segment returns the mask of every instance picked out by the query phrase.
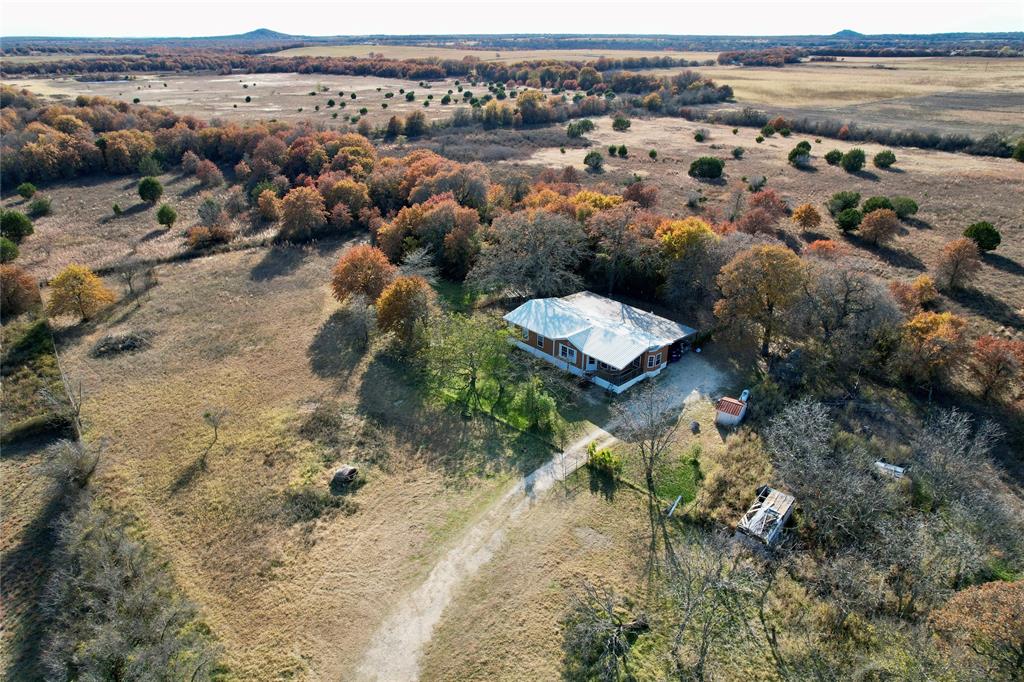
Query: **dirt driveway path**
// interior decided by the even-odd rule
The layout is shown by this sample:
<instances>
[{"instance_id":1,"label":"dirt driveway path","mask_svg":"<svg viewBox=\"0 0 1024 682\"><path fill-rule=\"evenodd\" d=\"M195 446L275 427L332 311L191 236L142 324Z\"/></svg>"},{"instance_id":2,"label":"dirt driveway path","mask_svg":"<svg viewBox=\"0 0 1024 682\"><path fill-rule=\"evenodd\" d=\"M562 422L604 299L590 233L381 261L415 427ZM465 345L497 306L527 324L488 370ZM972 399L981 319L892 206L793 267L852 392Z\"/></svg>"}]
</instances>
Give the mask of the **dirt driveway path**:
<instances>
[{"instance_id":1,"label":"dirt driveway path","mask_svg":"<svg viewBox=\"0 0 1024 682\"><path fill-rule=\"evenodd\" d=\"M593 429L548 462L519 481L467 528L451 548L435 565L424 582L397 604L374 635L358 669L359 679L398 682L418 680L420 654L460 585L489 562L504 541L506 529L546 491L585 463L587 446L593 440L604 446L614 440L614 422ZM690 353L655 381L656 390L664 401L664 411L681 410L691 402L705 398L722 384L724 375L699 356Z\"/></svg>"}]
</instances>

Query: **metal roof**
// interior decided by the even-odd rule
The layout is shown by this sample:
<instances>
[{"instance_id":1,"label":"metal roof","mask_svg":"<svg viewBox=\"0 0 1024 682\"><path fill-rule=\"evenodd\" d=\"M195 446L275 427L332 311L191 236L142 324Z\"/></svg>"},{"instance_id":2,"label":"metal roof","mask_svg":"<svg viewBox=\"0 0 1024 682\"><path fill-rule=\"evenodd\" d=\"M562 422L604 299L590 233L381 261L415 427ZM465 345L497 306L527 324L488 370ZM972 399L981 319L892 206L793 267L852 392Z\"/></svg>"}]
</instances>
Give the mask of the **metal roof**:
<instances>
[{"instance_id":1,"label":"metal roof","mask_svg":"<svg viewBox=\"0 0 1024 682\"><path fill-rule=\"evenodd\" d=\"M763 485L758 491L757 497L747 512L741 519L738 526L740 530L756 537L770 545L777 540L795 503L795 497Z\"/></svg>"},{"instance_id":2,"label":"metal roof","mask_svg":"<svg viewBox=\"0 0 1024 682\"><path fill-rule=\"evenodd\" d=\"M716 403L716 410L723 413L733 416L739 416L742 412L745 406L745 403L730 397L723 397Z\"/></svg>"},{"instance_id":3,"label":"metal roof","mask_svg":"<svg viewBox=\"0 0 1024 682\"><path fill-rule=\"evenodd\" d=\"M568 340L583 353L617 369L622 369L643 352L663 347L695 333L693 329L631 306L588 292L582 292L561 298L547 298L530 300L504 316L505 320L548 338Z\"/></svg>"}]
</instances>

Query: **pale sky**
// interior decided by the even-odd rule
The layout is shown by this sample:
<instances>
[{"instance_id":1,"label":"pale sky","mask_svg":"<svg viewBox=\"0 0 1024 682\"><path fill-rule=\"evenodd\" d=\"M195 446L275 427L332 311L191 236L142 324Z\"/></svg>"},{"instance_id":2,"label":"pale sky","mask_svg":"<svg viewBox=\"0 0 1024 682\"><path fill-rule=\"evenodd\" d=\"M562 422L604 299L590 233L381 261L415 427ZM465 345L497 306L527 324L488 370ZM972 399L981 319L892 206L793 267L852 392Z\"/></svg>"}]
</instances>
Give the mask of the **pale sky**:
<instances>
[{"instance_id":1,"label":"pale sky","mask_svg":"<svg viewBox=\"0 0 1024 682\"><path fill-rule=\"evenodd\" d=\"M940 2L921 0L765 0L761 2L722 0L715 2L689 0L593 2L583 0L539 1L476 0L472 2L422 2L312 0L268 2L241 0L132 0L110 1L0 0L0 35L139 37L225 35L266 28L290 34L317 35L508 33L602 33L720 35L766 35L829 34L845 28L869 34L980 31L1024 31L1024 0Z\"/></svg>"}]
</instances>

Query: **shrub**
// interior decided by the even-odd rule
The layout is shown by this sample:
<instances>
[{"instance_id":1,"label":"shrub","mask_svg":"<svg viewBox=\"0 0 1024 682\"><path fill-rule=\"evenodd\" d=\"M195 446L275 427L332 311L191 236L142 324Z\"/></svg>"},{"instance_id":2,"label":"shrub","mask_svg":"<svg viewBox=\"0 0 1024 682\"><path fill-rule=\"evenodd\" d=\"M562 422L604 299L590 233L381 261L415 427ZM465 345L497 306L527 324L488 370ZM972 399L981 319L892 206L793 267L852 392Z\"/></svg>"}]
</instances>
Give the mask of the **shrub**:
<instances>
[{"instance_id":1,"label":"shrub","mask_svg":"<svg viewBox=\"0 0 1024 682\"><path fill-rule=\"evenodd\" d=\"M799 168L805 168L809 166L811 159L809 151L799 146L797 146L788 153L788 163L793 166Z\"/></svg>"},{"instance_id":2,"label":"shrub","mask_svg":"<svg viewBox=\"0 0 1024 682\"><path fill-rule=\"evenodd\" d=\"M596 172L600 171L603 165L603 157L600 152L593 150L588 152L584 158L584 163L591 171Z\"/></svg>"},{"instance_id":3,"label":"shrub","mask_svg":"<svg viewBox=\"0 0 1024 682\"><path fill-rule=\"evenodd\" d=\"M899 221L895 212L891 209L881 208L865 214L859 228L860 234L875 245L889 241L896 236L899 230Z\"/></svg>"},{"instance_id":4,"label":"shrub","mask_svg":"<svg viewBox=\"0 0 1024 682\"><path fill-rule=\"evenodd\" d=\"M808 153L810 153L812 147L810 143L805 140L801 140L803 141L798 142L796 146L797 149L801 149Z\"/></svg>"},{"instance_id":5,"label":"shrub","mask_svg":"<svg viewBox=\"0 0 1024 682\"><path fill-rule=\"evenodd\" d=\"M737 135L739 131L739 129L737 128L733 128L732 130L732 134Z\"/></svg>"},{"instance_id":6,"label":"shrub","mask_svg":"<svg viewBox=\"0 0 1024 682\"><path fill-rule=\"evenodd\" d=\"M764 136L759 135L755 138L755 142L759 144L763 143L764 139L765 139Z\"/></svg>"},{"instance_id":7,"label":"shrub","mask_svg":"<svg viewBox=\"0 0 1024 682\"><path fill-rule=\"evenodd\" d=\"M865 200L861 208L865 214L881 209L894 210L894 206L889 198L882 196L874 196Z\"/></svg>"},{"instance_id":8,"label":"shrub","mask_svg":"<svg viewBox=\"0 0 1024 682\"><path fill-rule=\"evenodd\" d=\"M999 231L990 222L982 221L971 225L964 231L963 235L973 241L981 251L991 251L996 249L1001 242L1001 236Z\"/></svg>"},{"instance_id":9,"label":"shrub","mask_svg":"<svg viewBox=\"0 0 1024 682\"><path fill-rule=\"evenodd\" d=\"M163 188L159 181L153 177L144 177L138 184L137 190L140 197L145 201L151 204L155 204L159 200L163 193Z\"/></svg>"},{"instance_id":10,"label":"shrub","mask_svg":"<svg viewBox=\"0 0 1024 682\"><path fill-rule=\"evenodd\" d=\"M222 172L216 164L211 161L203 159L198 165L195 172L196 177L204 187L214 187L223 184L224 180Z\"/></svg>"},{"instance_id":11,"label":"shrub","mask_svg":"<svg viewBox=\"0 0 1024 682\"><path fill-rule=\"evenodd\" d=\"M114 203L112 207L112 211L115 217L119 217L123 214L123 210L118 203Z\"/></svg>"},{"instance_id":12,"label":"shrub","mask_svg":"<svg viewBox=\"0 0 1024 682\"><path fill-rule=\"evenodd\" d=\"M824 155L824 159L828 165L835 166L839 165L843 157L843 153L839 150L831 150Z\"/></svg>"},{"instance_id":13,"label":"shrub","mask_svg":"<svg viewBox=\"0 0 1024 682\"><path fill-rule=\"evenodd\" d=\"M6 237L0 237L0 263L8 263L16 259L19 254L18 245Z\"/></svg>"},{"instance_id":14,"label":"shrub","mask_svg":"<svg viewBox=\"0 0 1024 682\"><path fill-rule=\"evenodd\" d=\"M658 153L655 149L650 149L648 153L649 158L653 160L657 160Z\"/></svg>"},{"instance_id":15,"label":"shrub","mask_svg":"<svg viewBox=\"0 0 1024 682\"><path fill-rule=\"evenodd\" d=\"M767 184L767 178L763 174L750 178L747 184L747 191L754 193L758 192Z\"/></svg>"},{"instance_id":16,"label":"shrub","mask_svg":"<svg viewBox=\"0 0 1024 682\"><path fill-rule=\"evenodd\" d=\"M791 130L788 128L782 128L778 130L778 131L781 136L785 138L789 137L791 134Z\"/></svg>"},{"instance_id":17,"label":"shrub","mask_svg":"<svg viewBox=\"0 0 1024 682\"><path fill-rule=\"evenodd\" d=\"M732 154L733 158L738 160L742 158L745 152L744 147L736 147L732 149Z\"/></svg>"},{"instance_id":18,"label":"shrub","mask_svg":"<svg viewBox=\"0 0 1024 682\"><path fill-rule=\"evenodd\" d=\"M618 146L614 145L610 145L608 148L608 153L610 157L614 157L616 155Z\"/></svg>"},{"instance_id":19,"label":"shrub","mask_svg":"<svg viewBox=\"0 0 1024 682\"><path fill-rule=\"evenodd\" d=\"M860 171L864 166L866 157L864 151L858 148L854 148L844 154L838 164L848 173L854 173Z\"/></svg>"},{"instance_id":20,"label":"shrub","mask_svg":"<svg viewBox=\"0 0 1024 682\"><path fill-rule=\"evenodd\" d=\"M1014 148L1012 154L1013 159L1019 162L1024 162L1024 139L1020 139L1017 143Z\"/></svg>"},{"instance_id":21,"label":"shrub","mask_svg":"<svg viewBox=\"0 0 1024 682\"><path fill-rule=\"evenodd\" d=\"M32 308L39 300L39 290L34 278L21 267L11 264L2 264L0 268L0 317L7 319L18 316Z\"/></svg>"},{"instance_id":22,"label":"shrub","mask_svg":"<svg viewBox=\"0 0 1024 682\"><path fill-rule=\"evenodd\" d=\"M19 195L25 199L31 199L34 194L36 193L37 189L32 183L28 182L24 182L19 185L16 190Z\"/></svg>"},{"instance_id":23,"label":"shrub","mask_svg":"<svg viewBox=\"0 0 1024 682\"><path fill-rule=\"evenodd\" d=\"M162 172L162 168L159 162L151 155L141 159L138 165L138 171L141 176L155 176Z\"/></svg>"},{"instance_id":24,"label":"shrub","mask_svg":"<svg viewBox=\"0 0 1024 682\"><path fill-rule=\"evenodd\" d=\"M23 239L33 233L34 229L32 222L25 214L15 210L0 210L0 236L8 239L16 244L20 244Z\"/></svg>"},{"instance_id":25,"label":"shrub","mask_svg":"<svg viewBox=\"0 0 1024 682\"><path fill-rule=\"evenodd\" d=\"M760 131L761 136L766 137L771 137L776 132L774 128L769 124L762 127Z\"/></svg>"},{"instance_id":26,"label":"shrub","mask_svg":"<svg viewBox=\"0 0 1024 682\"><path fill-rule=\"evenodd\" d=\"M617 153L620 158L626 158L628 155L628 151L627 147L623 144L624 145L619 145L617 149Z\"/></svg>"},{"instance_id":27,"label":"shrub","mask_svg":"<svg viewBox=\"0 0 1024 682\"><path fill-rule=\"evenodd\" d=\"M860 203L860 195L858 192L846 191L841 191L832 195L827 205L830 214L834 216L843 211L849 209L854 208Z\"/></svg>"},{"instance_id":28,"label":"shrub","mask_svg":"<svg viewBox=\"0 0 1024 682\"><path fill-rule=\"evenodd\" d=\"M818 227L821 223L821 217L818 211L810 204L803 204L794 209L792 216L793 222L800 226L803 230L810 230Z\"/></svg>"},{"instance_id":29,"label":"shrub","mask_svg":"<svg viewBox=\"0 0 1024 682\"><path fill-rule=\"evenodd\" d=\"M49 197L41 196L36 196L29 204L27 208L28 215L34 218L45 216L50 214L52 210L52 202Z\"/></svg>"},{"instance_id":30,"label":"shrub","mask_svg":"<svg viewBox=\"0 0 1024 682\"><path fill-rule=\"evenodd\" d=\"M936 276L941 286L947 289L956 289L964 286L974 279L981 266L977 245L971 239L963 238L949 242L945 245L936 268Z\"/></svg>"},{"instance_id":31,"label":"shrub","mask_svg":"<svg viewBox=\"0 0 1024 682\"><path fill-rule=\"evenodd\" d=\"M591 442L587 448L587 466L596 471L612 477L618 477L623 472L623 464L621 456L615 453L609 448L598 449L596 442Z\"/></svg>"},{"instance_id":32,"label":"shrub","mask_svg":"<svg viewBox=\"0 0 1024 682\"><path fill-rule=\"evenodd\" d=\"M835 216L835 221L838 228L845 232L851 231L857 229L861 222L863 217L860 210L853 208L849 208L841 211Z\"/></svg>"},{"instance_id":33,"label":"shrub","mask_svg":"<svg viewBox=\"0 0 1024 682\"><path fill-rule=\"evenodd\" d=\"M567 129L567 136L570 138L578 138L595 129L595 126L592 120L588 119L582 119L580 120L569 123Z\"/></svg>"},{"instance_id":34,"label":"shrub","mask_svg":"<svg viewBox=\"0 0 1024 682\"><path fill-rule=\"evenodd\" d=\"M272 189L264 189L258 194L257 202L258 212L261 219L267 222L276 222L280 216L280 202L274 190Z\"/></svg>"},{"instance_id":35,"label":"shrub","mask_svg":"<svg viewBox=\"0 0 1024 682\"><path fill-rule=\"evenodd\" d=\"M706 179L715 179L721 177L724 167L724 162L718 158L712 157L700 157L691 163L688 173L691 177Z\"/></svg>"},{"instance_id":36,"label":"shrub","mask_svg":"<svg viewBox=\"0 0 1024 682\"><path fill-rule=\"evenodd\" d=\"M623 116L616 116L613 121L612 126L615 131L621 132L625 131L629 129L631 125L631 121Z\"/></svg>"},{"instance_id":37,"label":"shrub","mask_svg":"<svg viewBox=\"0 0 1024 682\"><path fill-rule=\"evenodd\" d=\"M694 137L695 141L700 142L705 141L708 137L708 132L704 129L700 129L695 132Z\"/></svg>"},{"instance_id":38,"label":"shrub","mask_svg":"<svg viewBox=\"0 0 1024 682\"><path fill-rule=\"evenodd\" d=\"M912 199L908 197L902 197L898 196L892 198L892 208L900 219L905 219L918 213L918 204Z\"/></svg>"},{"instance_id":39,"label":"shrub","mask_svg":"<svg viewBox=\"0 0 1024 682\"><path fill-rule=\"evenodd\" d=\"M201 158L191 150L183 152L181 159L181 167L183 172L189 174L194 174L201 160Z\"/></svg>"},{"instance_id":40,"label":"shrub","mask_svg":"<svg viewBox=\"0 0 1024 682\"><path fill-rule=\"evenodd\" d=\"M875 155L873 158L873 162L874 166L881 169L885 169L891 167L896 161L895 154L890 150L883 150Z\"/></svg>"},{"instance_id":41,"label":"shrub","mask_svg":"<svg viewBox=\"0 0 1024 682\"><path fill-rule=\"evenodd\" d=\"M168 204L164 203L157 212L156 216L158 224L171 228L176 220L177 216L176 210Z\"/></svg>"}]
</instances>

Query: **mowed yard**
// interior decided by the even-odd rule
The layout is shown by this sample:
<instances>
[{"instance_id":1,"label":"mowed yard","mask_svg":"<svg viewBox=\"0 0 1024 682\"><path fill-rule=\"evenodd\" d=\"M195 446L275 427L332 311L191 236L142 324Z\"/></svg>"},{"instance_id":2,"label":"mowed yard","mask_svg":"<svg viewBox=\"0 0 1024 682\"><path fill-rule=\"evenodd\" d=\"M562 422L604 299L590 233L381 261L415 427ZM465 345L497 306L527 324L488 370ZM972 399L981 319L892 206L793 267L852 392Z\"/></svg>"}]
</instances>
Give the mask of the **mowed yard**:
<instances>
[{"instance_id":1,"label":"mowed yard","mask_svg":"<svg viewBox=\"0 0 1024 682\"><path fill-rule=\"evenodd\" d=\"M691 193L699 193L703 214L723 220L737 196L748 198L747 179L766 176L765 188L775 190L793 206L811 202L823 216L822 226L807 234L783 218L780 237L797 249L816 239L833 239L846 244L854 255L865 260L876 274L887 279L911 279L934 268L946 243L961 236L966 226L985 219L1002 231L1002 242L997 250L983 257L983 265L973 288L945 296L941 305L969 317L976 331L998 329L1019 334L1024 328L1024 220L1024 164L1008 159L896 147L897 166L887 171L872 167L870 160L883 146L793 134L788 138L775 135L758 145L754 128L742 128L734 135L731 126L713 125L663 117L634 120L626 132L612 131L610 117L595 118L596 129L586 136L606 158L605 172L587 180L617 192L634 173L645 178L660 191L658 211L677 217L695 214L686 204ZM873 196L909 196L918 202L920 211L888 246L874 248L853 234L845 236L830 219L825 204L833 193L846 190L859 192L863 200ZM846 151L856 146L865 150L869 162L863 171L854 175L826 164L822 157L831 148ZM586 150L538 149L526 162L546 166L574 165L582 170ZM689 163L703 154L726 160L724 179L715 182L699 181L688 176ZM787 153L801 140L812 142L813 170L800 170L787 164ZM607 157L607 146L626 145L630 153L627 159ZM699 129L710 131L709 140L696 143L694 133ZM743 159L734 160L730 151L737 146L744 148ZM657 162L647 157L650 149L658 151Z\"/></svg>"},{"instance_id":2,"label":"mowed yard","mask_svg":"<svg viewBox=\"0 0 1024 682\"><path fill-rule=\"evenodd\" d=\"M60 351L71 382L82 382L87 440L105 451L95 484L100 498L136 514L149 541L170 560L179 581L224 643L227 662L237 679L339 679L357 660L385 609L420 580L451 537L508 484L513 472L551 455L544 445L481 419L468 421L420 402L398 368L379 349L364 355L349 349L344 321L326 285L330 268L342 245L318 250L259 250L240 251L159 267L159 283L137 303L121 304L102 321L60 334ZM151 334L151 347L140 352L95 359L90 351L100 336L139 330ZM333 510L327 484L335 466L358 462L367 482ZM226 411L216 445L203 413Z\"/></svg>"}]
</instances>

